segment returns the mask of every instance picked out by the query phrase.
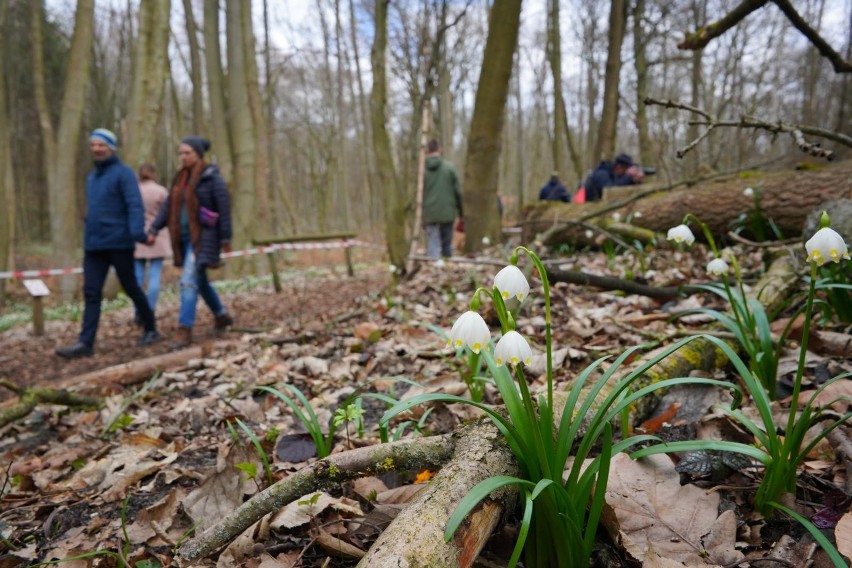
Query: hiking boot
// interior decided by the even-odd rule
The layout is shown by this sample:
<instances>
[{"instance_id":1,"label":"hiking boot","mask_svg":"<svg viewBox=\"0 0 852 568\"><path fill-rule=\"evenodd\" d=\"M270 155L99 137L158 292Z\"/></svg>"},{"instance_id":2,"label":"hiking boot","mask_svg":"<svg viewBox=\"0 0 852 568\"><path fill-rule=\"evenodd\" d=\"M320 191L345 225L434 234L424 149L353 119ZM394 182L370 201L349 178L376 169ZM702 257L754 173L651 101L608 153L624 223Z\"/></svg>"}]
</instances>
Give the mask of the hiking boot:
<instances>
[{"instance_id":1,"label":"hiking boot","mask_svg":"<svg viewBox=\"0 0 852 568\"><path fill-rule=\"evenodd\" d=\"M94 354L93 347L79 341L70 346L57 348L54 352L59 356L68 359L78 358L91 356Z\"/></svg>"},{"instance_id":2,"label":"hiking boot","mask_svg":"<svg viewBox=\"0 0 852 568\"><path fill-rule=\"evenodd\" d=\"M158 331L154 330L150 330L144 332L144 333L137 343L138 346L145 346L150 345L157 342L161 340L162 338Z\"/></svg>"},{"instance_id":3,"label":"hiking boot","mask_svg":"<svg viewBox=\"0 0 852 568\"><path fill-rule=\"evenodd\" d=\"M174 340L170 344L173 349L181 349L189 346L192 342L192 328L183 326L179 326L177 333Z\"/></svg>"},{"instance_id":4,"label":"hiking boot","mask_svg":"<svg viewBox=\"0 0 852 568\"><path fill-rule=\"evenodd\" d=\"M232 317L226 312L222 314L215 316L215 322L214 329L218 332L224 331L228 327L233 325L234 321Z\"/></svg>"}]
</instances>

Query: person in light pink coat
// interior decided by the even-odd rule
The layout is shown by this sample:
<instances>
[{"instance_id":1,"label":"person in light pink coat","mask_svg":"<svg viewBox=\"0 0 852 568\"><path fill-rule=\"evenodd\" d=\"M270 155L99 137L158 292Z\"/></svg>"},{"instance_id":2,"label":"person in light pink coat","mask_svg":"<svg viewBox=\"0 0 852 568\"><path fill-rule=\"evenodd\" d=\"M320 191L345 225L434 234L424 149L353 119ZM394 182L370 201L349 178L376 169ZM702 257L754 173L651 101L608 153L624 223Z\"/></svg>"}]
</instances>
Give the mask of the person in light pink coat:
<instances>
[{"instance_id":1,"label":"person in light pink coat","mask_svg":"<svg viewBox=\"0 0 852 568\"><path fill-rule=\"evenodd\" d=\"M152 245L142 244L137 244L135 251L135 275L140 286L147 290L147 298L152 311L156 312L156 305L160 290L160 285L163 262L164 258L172 256L172 247L168 229L161 230ZM146 232L168 196L168 190L157 182L158 173L152 164L143 164L138 171L139 185L144 206ZM143 286L146 264L148 265L148 274L147 287ZM140 321L137 313L136 322Z\"/></svg>"}]
</instances>

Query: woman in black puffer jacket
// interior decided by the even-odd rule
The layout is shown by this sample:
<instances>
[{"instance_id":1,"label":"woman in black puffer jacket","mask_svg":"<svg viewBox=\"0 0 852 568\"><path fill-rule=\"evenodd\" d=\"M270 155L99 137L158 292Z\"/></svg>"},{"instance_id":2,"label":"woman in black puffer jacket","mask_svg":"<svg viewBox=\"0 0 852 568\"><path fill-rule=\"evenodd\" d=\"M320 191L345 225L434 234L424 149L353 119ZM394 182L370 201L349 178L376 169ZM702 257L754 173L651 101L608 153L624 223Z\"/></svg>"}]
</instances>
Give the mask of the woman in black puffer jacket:
<instances>
[{"instance_id":1,"label":"woman in black puffer jacket","mask_svg":"<svg viewBox=\"0 0 852 568\"><path fill-rule=\"evenodd\" d=\"M178 153L183 167L175 176L170 193L149 229L152 236L168 225L172 241L175 265L183 268L180 281L181 299L178 336L174 347L183 347L191 343L199 294L214 314L216 331L221 331L234 322L208 279L207 269L219 267L221 260L219 251L230 252L232 232L230 201L226 185L216 165L206 163L203 158L210 146L209 140L196 136L189 136L181 142Z\"/></svg>"}]
</instances>

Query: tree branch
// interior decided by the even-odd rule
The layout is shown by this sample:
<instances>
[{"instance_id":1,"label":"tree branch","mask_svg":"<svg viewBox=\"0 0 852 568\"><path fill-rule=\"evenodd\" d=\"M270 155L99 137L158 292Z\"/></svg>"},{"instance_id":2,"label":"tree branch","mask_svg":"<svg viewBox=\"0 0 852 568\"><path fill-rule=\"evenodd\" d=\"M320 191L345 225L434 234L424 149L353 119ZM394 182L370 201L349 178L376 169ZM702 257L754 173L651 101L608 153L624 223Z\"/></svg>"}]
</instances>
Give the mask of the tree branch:
<instances>
[{"instance_id":1,"label":"tree branch","mask_svg":"<svg viewBox=\"0 0 852 568\"><path fill-rule=\"evenodd\" d=\"M770 0L745 0L721 19L700 28L693 32L686 35L683 41L676 46L680 49L687 50L699 50L705 47L714 39L724 34L753 12L767 4ZM801 17L789 0L771 0L781 10L792 24L798 30L811 42L821 55L830 61L836 73L852 73L852 62L844 58L828 44L826 40Z\"/></svg>"},{"instance_id":2,"label":"tree branch","mask_svg":"<svg viewBox=\"0 0 852 568\"><path fill-rule=\"evenodd\" d=\"M684 50L698 50L704 48L709 42L725 33L736 25L748 15L767 4L769 0L745 0L739 5L721 19L698 29L690 34L687 34L682 42L677 45L678 48Z\"/></svg>"},{"instance_id":3,"label":"tree branch","mask_svg":"<svg viewBox=\"0 0 852 568\"><path fill-rule=\"evenodd\" d=\"M824 138L852 148L852 138L844 134L825 130L817 127L779 122L769 122L748 116L743 116L737 121L723 120L711 116L706 112L681 102L670 100L662 101L648 97L643 101L647 105L655 105L688 111L701 115L705 120L690 121L689 125L699 125L708 126L707 130L685 147L677 151L677 157L682 158L715 128L720 127L750 128L764 130L777 134L782 133L790 134L799 149L813 156L824 158L830 161L834 159L834 152L822 148L819 143L808 142L805 138L805 134Z\"/></svg>"},{"instance_id":4,"label":"tree branch","mask_svg":"<svg viewBox=\"0 0 852 568\"><path fill-rule=\"evenodd\" d=\"M795 9L788 0L772 0L787 17L794 26L814 45L821 55L830 61L836 73L848 73L852 72L852 62L846 60L828 44L822 36L807 23Z\"/></svg>"}]
</instances>

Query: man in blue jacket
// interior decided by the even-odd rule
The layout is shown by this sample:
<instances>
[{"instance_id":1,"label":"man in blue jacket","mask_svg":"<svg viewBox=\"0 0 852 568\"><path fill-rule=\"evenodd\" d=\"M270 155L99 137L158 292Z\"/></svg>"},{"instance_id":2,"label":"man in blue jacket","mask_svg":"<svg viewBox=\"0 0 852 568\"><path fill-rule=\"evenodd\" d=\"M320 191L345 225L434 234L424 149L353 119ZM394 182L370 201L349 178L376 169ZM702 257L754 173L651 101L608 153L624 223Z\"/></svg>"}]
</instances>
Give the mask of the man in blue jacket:
<instances>
[{"instance_id":1,"label":"man in blue jacket","mask_svg":"<svg viewBox=\"0 0 852 568\"><path fill-rule=\"evenodd\" d=\"M605 160L600 162L598 166L585 181L585 201L589 202L601 200L604 188L610 186L622 186L642 183L644 174L628 154L621 153L615 157L613 162Z\"/></svg>"},{"instance_id":2,"label":"man in blue jacket","mask_svg":"<svg viewBox=\"0 0 852 568\"><path fill-rule=\"evenodd\" d=\"M135 277L134 268L134 250L136 242L146 242L147 236L144 230L144 209L136 176L132 169L121 162L116 154L117 142L115 134L101 127L91 133L89 141L96 168L88 175L86 183L87 212L85 225L83 270L84 274L83 290L85 301L82 329L77 342L71 346L56 348L56 354L69 359L92 355L100 316L103 286L110 266L114 267L121 285L134 303L143 323L144 332L137 344L146 346L161 339L157 331L153 312Z\"/></svg>"}]
</instances>

